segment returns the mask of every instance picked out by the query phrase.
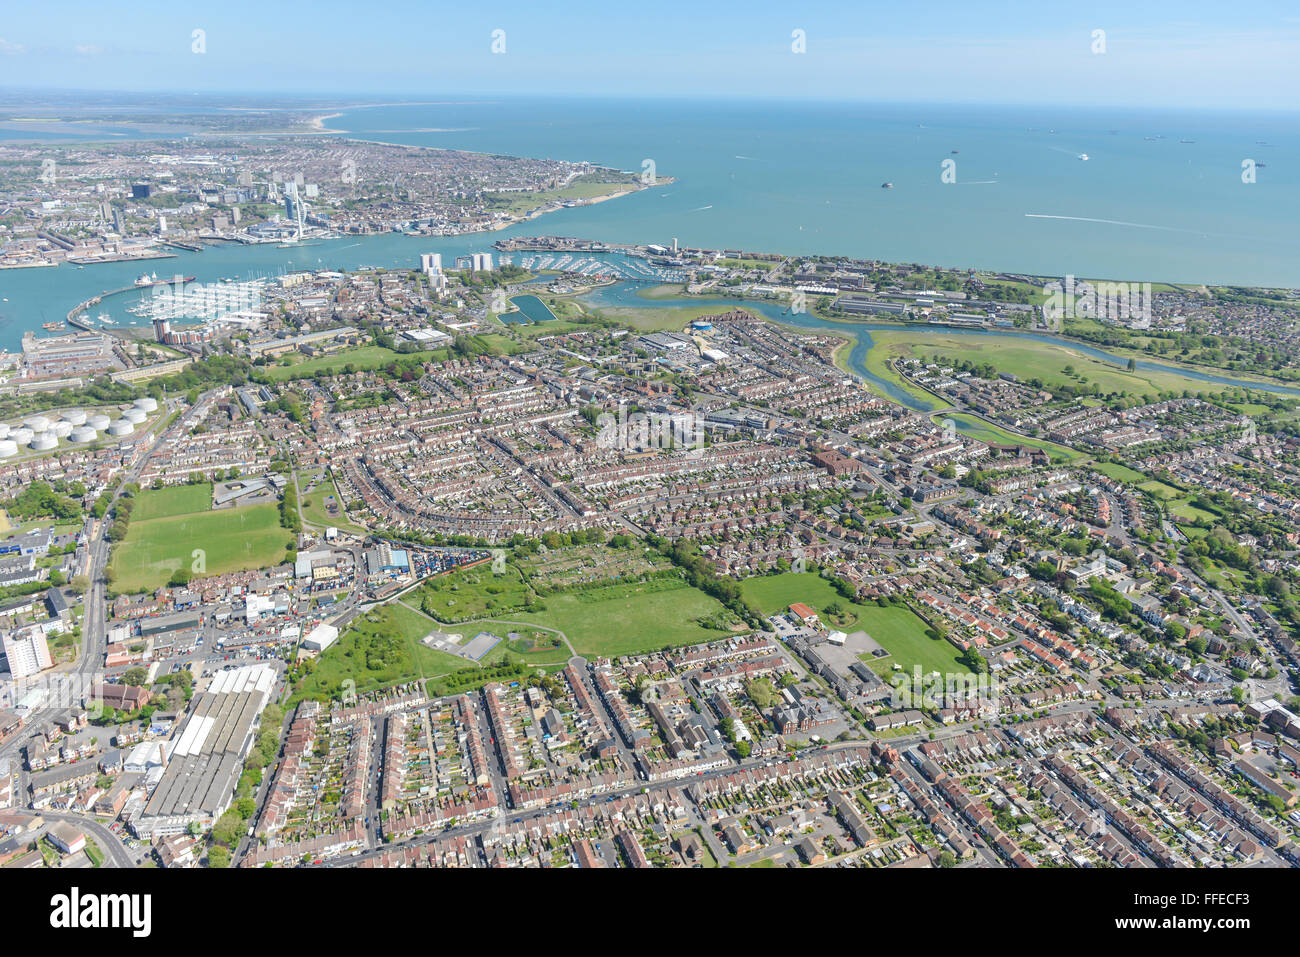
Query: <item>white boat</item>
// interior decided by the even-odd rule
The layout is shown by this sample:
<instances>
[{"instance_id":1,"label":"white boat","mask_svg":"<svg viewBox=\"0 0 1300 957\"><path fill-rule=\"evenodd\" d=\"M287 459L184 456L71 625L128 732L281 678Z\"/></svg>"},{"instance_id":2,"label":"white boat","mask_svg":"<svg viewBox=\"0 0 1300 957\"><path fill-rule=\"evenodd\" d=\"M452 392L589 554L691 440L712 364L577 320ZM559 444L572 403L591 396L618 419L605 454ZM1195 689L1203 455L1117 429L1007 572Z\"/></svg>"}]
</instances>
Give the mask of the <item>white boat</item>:
<instances>
[{"instance_id":1,"label":"white boat","mask_svg":"<svg viewBox=\"0 0 1300 957\"><path fill-rule=\"evenodd\" d=\"M1079 160L1083 161L1087 161L1089 158L1088 154L1084 153L1080 153L1078 157Z\"/></svg>"}]
</instances>

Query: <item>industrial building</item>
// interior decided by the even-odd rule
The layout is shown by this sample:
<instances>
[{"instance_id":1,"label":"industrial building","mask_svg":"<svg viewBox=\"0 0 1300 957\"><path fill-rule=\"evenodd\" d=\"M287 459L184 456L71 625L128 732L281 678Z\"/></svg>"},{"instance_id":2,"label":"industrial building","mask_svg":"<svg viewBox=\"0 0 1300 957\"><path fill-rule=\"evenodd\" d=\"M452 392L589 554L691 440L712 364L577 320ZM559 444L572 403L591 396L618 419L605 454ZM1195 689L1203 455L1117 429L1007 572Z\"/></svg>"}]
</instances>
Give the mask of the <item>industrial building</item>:
<instances>
[{"instance_id":1,"label":"industrial building","mask_svg":"<svg viewBox=\"0 0 1300 957\"><path fill-rule=\"evenodd\" d=\"M194 696L187 719L174 740L166 766L146 805L129 821L133 831L143 839L182 833L193 824L208 828L230 807L244 762L258 732L260 715L269 701L276 682L275 670L265 664L216 673L207 687Z\"/></svg>"}]
</instances>

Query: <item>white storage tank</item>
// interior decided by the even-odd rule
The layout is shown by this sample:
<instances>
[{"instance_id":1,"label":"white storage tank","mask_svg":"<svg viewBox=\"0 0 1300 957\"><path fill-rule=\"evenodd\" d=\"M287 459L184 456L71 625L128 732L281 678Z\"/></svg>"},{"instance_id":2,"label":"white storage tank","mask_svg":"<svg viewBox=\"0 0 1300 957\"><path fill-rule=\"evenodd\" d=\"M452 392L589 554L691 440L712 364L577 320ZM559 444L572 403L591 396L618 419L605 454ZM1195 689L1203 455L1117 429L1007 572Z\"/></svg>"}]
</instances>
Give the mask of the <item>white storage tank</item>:
<instances>
[{"instance_id":1,"label":"white storage tank","mask_svg":"<svg viewBox=\"0 0 1300 957\"><path fill-rule=\"evenodd\" d=\"M57 448L58 444L58 440L54 433L50 431L43 431L35 435L31 441L30 446L33 450L40 451L48 451Z\"/></svg>"},{"instance_id":2,"label":"white storage tank","mask_svg":"<svg viewBox=\"0 0 1300 957\"><path fill-rule=\"evenodd\" d=\"M30 442L34 434L33 430L25 426L23 426L12 430L9 437L18 445L25 445Z\"/></svg>"},{"instance_id":3,"label":"white storage tank","mask_svg":"<svg viewBox=\"0 0 1300 957\"><path fill-rule=\"evenodd\" d=\"M75 409L62 412L62 419L74 426L80 426L85 424L87 420L87 416L85 411Z\"/></svg>"},{"instance_id":4,"label":"white storage tank","mask_svg":"<svg viewBox=\"0 0 1300 957\"><path fill-rule=\"evenodd\" d=\"M110 423L110 419L108 415L101 413L95 413L87 417L86 424L97 431L102 431L108 427Z\"/></svg>"},{"instance_id":5,"label":"white storage tank","mask_svg":"<svg viewBox=\"0 0 1300 957\"><path fill-rule=\"evenodd\" d=\"M151 397L143 397L135 400L133 404L137 408L147 413L151 413L157 410L158 406L156 400Z\"/></svg>"},{"instance_id":6,"label":"white storage tank","mask_svg":"<svg viewBox=\"0 0 1300 957\"><path fill-rule=\"evenodd\" d=\"M72 431L74 427L72 423L65 420L61 420L53 424L50 431L58 438L66 438Z\"/></svg>"},{"instance_id":7,"label":"white storage tank","mask_svg":"<svg viewBox=\"0 0 1300 957\"><path fill-rule=\"evenodd\" d=\"M34 415L23 420L24 426L31 430L34 434L46 431L49 427L50 421L47 417L40 415Z\"/></svg>"},{"instance_id":8,"label":"white storage tank","mask_svg":"<svg viewBox=\"0 0 1300 957\"><path fill-rule=\"evenodd\" d=\"M94 441L97 437L96 431L88 426L82 425L74 428L68 437L70 441L77 443L88 443Z\"/></svg>"},{"instance_id":9,"label":"white storage tank","mask_svg":"<svg viewBox=\"0 0 1300 957\"><path fill-rule=\"evenodd\" d=\"M11 439L0 439L0 458L6 458L17 454L18 450L18 446L16 442Z\"/></svg>"},{"instance_id":10,"label":"white storage tank","mask_svg":"<svg viewBox=\"0 0 1300 957\"><path fill-rule=\"evenodd\" d=\"M109 425L107 431L109 435L116 437L120 437L132 434L134 430L134 424L129 420L124 418L116 421Z\"/></svg>"},{"instance_id":11,"label":"white storage tank","mask_svg":"<svg viewBox=\"0 0 1300 957\"><path fill-rule=\"evenodd\" d=\"M122 414L122 418L135 424L139 424L144 422L146 418L146 413L140 409L132 407L125 410Z\"/></svg>"}]
</instances>

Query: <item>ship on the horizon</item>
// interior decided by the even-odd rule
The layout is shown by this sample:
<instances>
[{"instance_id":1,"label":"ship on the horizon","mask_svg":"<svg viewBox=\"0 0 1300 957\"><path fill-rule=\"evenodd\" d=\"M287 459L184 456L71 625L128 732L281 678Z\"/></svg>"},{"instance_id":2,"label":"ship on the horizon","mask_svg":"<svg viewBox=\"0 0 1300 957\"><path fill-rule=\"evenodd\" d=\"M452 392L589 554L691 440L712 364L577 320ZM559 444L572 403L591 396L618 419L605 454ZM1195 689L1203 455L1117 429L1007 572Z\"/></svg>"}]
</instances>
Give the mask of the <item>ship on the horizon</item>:
<instances>
[{"instance_id":1,"label":"ship on the horizon","mask_svg":"<svg viewBox=\"0 0 1300 957\"><path fill-rule=\"evenodd\" d=\"M894 184L891 182L885 182L881 184L881 189L892 189Z\"/></svg>"},{"instance_id":2,"label":"ship on the horizon","mask_svg":"<svg viewBox=\"0 0 1300 957\"><path fill-rule=\"evenodd\" d=\"M1082 161L1088 161L1089 157L1087 153L1080 153L1077 158Z\"/></svg>"}]
</instances>

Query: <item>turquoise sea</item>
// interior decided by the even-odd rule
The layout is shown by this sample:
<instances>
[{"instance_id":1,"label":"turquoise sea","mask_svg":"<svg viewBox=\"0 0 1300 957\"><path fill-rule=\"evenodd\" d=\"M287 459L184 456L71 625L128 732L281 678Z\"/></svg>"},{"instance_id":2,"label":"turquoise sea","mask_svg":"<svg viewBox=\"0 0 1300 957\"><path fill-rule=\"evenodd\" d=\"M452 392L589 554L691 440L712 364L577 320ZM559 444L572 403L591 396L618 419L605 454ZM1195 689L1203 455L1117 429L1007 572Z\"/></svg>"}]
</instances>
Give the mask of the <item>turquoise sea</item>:
<instances>
[{"instance_id":1,"label":"turquoise sea","mask_svg":"<svg viewBox=\"0 0 1300 957\"><path fill-rule=\"evenodd\" d=\"M595 206L567 209L498 233L428 240L393 234L281 250L273 245L219 247L146 264L161 277L180 274L210 281L317 267L414 266L421 251L453 255L486 250L501 236L555 234L628 242L654 242L803 254L830 254L1049 275L1073 275L1132 280L1300 286L1300 238L1293 221L1300 204L1300 128L1293 115L1125 112L781 101L497 99L482 102L352 109L326 122L351 136L382 141L579 160L640 172L647 158L670 184ZM15 350L24 331L63 317L73 305L103 290L130 285L143 265L128 263L0 271L0 345ZM91 309L121 317L134 292ZM1263 163L1253 184L1241 183L1242 159ZM944 161L955 162L956 183L941 182Z\"/></svg>"}]
</instances>

